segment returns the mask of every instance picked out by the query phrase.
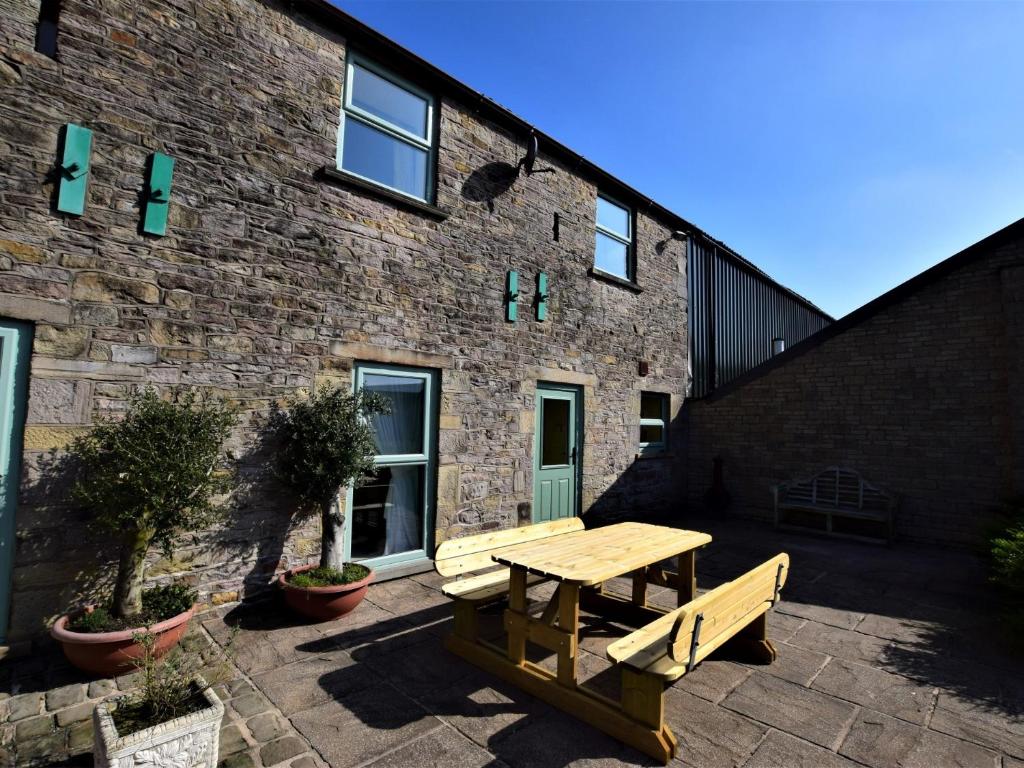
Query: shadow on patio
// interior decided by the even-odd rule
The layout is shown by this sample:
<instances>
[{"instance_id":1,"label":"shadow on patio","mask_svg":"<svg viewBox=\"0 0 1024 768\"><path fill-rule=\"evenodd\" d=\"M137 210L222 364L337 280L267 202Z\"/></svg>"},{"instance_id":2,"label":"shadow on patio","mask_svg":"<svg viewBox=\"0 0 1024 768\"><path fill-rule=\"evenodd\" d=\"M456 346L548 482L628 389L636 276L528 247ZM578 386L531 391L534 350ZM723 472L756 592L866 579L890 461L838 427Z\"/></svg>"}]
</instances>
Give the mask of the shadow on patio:
<instances>
[{"instance_id":1,"label":"shadow on patio","mask_svg":"<svg viewBox=\"0 0 1024 768\"><path fill-rule=\"evenodd\" d=\"M748 521L690 520L687 527L711 532L715 541L698 556L698 583L703 590L736 576L780 550L792 557L792 578L770 620L770 633L780 652L771 666L750 665L716 654L674 685L666 701L666 718L681 741L681 759L689 765L758 764L780 755L791 763L887 765L924 760L996 765L1003 755L1024 759L1024 665L1001 644L996 611L981 563L968 553L904 546L885 547L781 533ZM224 618L203 622L215 637L224 638L228 625L240 626L237 663L329 764L337 767L367 765L567 766L575 764L650 765L648 758L446 652L442 639L452 626L451 606L438 589L443 580L432 573L376 585L358 611L335 624L298 624L275 602L235 609ZM606 695L617 696L618 676L603 656L606 645L627 630L600 617L582 616L580 679ZM484 620L484 632L501 639L501 610L495 607ZM650 601L671 607L674 594L652 587ZM545 599L550 586L531 589L531 598Z\"/></svg>"}]
</instances>

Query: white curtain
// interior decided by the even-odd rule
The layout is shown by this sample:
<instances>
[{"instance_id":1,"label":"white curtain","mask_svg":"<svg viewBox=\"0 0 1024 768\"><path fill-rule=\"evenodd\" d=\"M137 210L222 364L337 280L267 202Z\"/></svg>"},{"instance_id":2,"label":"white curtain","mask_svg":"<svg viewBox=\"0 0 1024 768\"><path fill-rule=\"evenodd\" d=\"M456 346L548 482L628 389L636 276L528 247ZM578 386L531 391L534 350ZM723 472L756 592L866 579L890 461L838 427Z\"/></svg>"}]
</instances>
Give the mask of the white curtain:
<instances>
[{"instance_id":1,"label":"white curtain","mask_svg":"<svg viewBox=\"0 0 1024 768\"><path fill-rule=\"evenodd\" d=\"M376 414L371 417L378 454L385 455L422 452L424 404L424 386L422 380L404 379L397 377L372 376L373 382L366 381L367 388L387 398L392 406L389 414ZM384 554L388 555L422 548L422 528L419 518L421 465L406 466L390 466L391 478L385 503L386 540Z\"/></svg>"}]
</instances>

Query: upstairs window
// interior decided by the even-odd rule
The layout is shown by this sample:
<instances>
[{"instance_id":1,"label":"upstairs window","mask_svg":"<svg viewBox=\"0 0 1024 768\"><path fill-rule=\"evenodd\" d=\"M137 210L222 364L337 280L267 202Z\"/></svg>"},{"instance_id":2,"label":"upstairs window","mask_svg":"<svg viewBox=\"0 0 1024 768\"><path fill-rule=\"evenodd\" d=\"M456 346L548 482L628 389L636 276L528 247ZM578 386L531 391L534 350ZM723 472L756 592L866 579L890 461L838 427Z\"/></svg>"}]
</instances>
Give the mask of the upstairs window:
<instances>
[{"instance_id":1,"label":"upstairs window","mask_svg":"<svg viewBox=\"0 0 1024 768\"><path fill-rule=\"evenodd\" d=\"M59 18L61 8L59 0L41 0L37 28L35 47L36 51L54 59L57 55L57 41Z\"/></svg>"},{"instance_id":2,"label":"upstairs window","mask_svg":"<svg viewBox=\"0 0 1024 768\"><path fill-rule=\"evenodd\" d=\"M669 402L669 395L661 393L641 392L639 449L641 454L652 454L664 451L667 446L667 437Z\"/></svg>"},{"instance_id":3,"label":"upstairs window","mask_svg":"<svg viewBox=\"0 0 1024 768\"><path fill-rule=\"evenodd\" d=\"M594 268L599 271L631 282L634 280L633 259L633 218L631 210L600 194L597 199Z\"/></svg>"},{"instance_id":4,"label":"upstairs window","mask_svg":"<svg viewBox=\"0 0 1024 768\"><path fill-rule=\"evenodd\" d=\"M434 98L374 64L350 54L347 62L345 89L338 144L337 160L339 169L394 191L424 202L430 202L435 144L433 122Z\"/></svg>"}]
</instances>

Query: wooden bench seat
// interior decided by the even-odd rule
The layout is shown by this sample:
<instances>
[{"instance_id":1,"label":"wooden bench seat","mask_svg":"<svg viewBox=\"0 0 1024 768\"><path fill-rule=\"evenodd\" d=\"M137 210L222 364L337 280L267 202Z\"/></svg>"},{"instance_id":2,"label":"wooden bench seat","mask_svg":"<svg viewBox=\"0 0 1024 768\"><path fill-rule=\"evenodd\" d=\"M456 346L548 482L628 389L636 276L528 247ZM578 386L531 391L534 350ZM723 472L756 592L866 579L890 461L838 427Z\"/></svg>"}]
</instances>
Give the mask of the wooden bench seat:
<instances>
[{"instance_id":1,"label":"wooden bench seat","mask_svg":"<svg viewBox=\"0 0 1024 768\"><path fill-rule=\"evenodd\" d=\"M662 736L667 747L663 753L649 752L666 763L677 754L678 742L664 721L666 684L686 674L711 653L726 643L742 647L757 661L770 664L776 657L775 647L767 640L767 612L776 602L789 570L789 556L783 552L767 562L672 611L608 646L606 655L620 666L622 677L621 708L630 719Z\"/></svg>"},{"instance_id":2,"label":"wooden bench seat","mask_svg":"<svg viewBox=\"0 0 1024 768\"><path fill-rule=\"evenodd\" d=\"M509 589L510 568L501 568L494 571L455 580L442 585L442 593L451 598L480 603L489 602L503 597ZM545 581L545 577L529 574L527 580L528 586Z\"/></svg>"},{"instance_id":3,"label":"wooden bench seat","mask_svg":"<svg viewBox=\"0 0 1024 768\"><path fill-rule=\"evenodd\" d=\"M509 568L492 569L496 566L493 556L510 547L526 543L585 529L581 518L574 517L453 539L443 542L437 549L435 555L435 569L441 576L454 576L458 579L442 585L442 593L455 600L476 604L496 601L504 598L509 588ZM528 585L545 581L543 577L530 575L528 579Z\"/></svg>"},{"instance_id":4,"label":"wooden bench seat","mask_svg":"<svg viewBox=\"0 0 1024 768\"><path fill-rule=\"evenodd\" d=\"M714 589L610 645L607 650L608 657L628 670L669 682L678 679L712 652L750 627L748 635L760 649L757 653L769 662L774 659L774 650L763 631L763 617L775 602L788 574L789 556L782 553L741 576Z\"/></svg>"},{"instance_id":5,"label":"wooden bench seat","mask_svg":"<svg viewBox=\"0 0 1024 768\"><path fill-rule=\"evenodd\" d=\"M893 532L896 503L895 497L866 481L854 470L832 466L809 478L772 487L775 527L814 529L806 525L798 525L787 519L787 513L792 512L811 515L824 523L824 532L836 535L891 540ZM879 524L877 528L873 526L858 526L866 530L858 530L855 525L843 524L844 519Z\"/></svg>"},{"instance_id":6,"label":"wooden bench seat","mask_svg":"<svg viewBox=\"0 0 1024 768\"><path fill-rule=\"evenodd\" d=\"M441 576L456 576L455 580L442 585L442 592L454 601L455 626L454 634L464 641L475 642L479 634L479 619L477 608L505 599L510 589L510 568L494 569L496 565L493 555L512 546L584 530L582 519L573 517L448 540L439 545L435 553L435 569ZM526 586L546 581L545 577L528 574Z\"/></svg>"}]
</instances>

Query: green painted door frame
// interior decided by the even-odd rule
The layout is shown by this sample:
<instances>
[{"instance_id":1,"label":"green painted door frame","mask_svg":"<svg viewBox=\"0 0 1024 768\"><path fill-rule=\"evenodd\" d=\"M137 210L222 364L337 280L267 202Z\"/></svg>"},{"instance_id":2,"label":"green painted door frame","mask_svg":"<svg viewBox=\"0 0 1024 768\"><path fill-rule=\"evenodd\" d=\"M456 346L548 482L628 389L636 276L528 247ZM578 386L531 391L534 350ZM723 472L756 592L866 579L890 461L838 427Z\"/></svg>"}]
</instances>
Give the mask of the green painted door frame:
<instances>
[{"instance_id":1,"label":"green painted door frame","mask_svg":"<svg viewBox=\"0 0 1024 768\"><path fill-rule=\"evenodd\" d=\"M0 320L0 644L6 642L11 600L11 579L14 557L15 535L15 517L18 498L23 434L27 397L32 328L30 324Z\"/></svg>"},{"instance_id":2,"label":"green painted door frame","mask_svg":"<svg viewBox=\"0 0 1024 768\"><path fill-rule=\"evenodd\" d=\"M536 402L534 453L534 485L533 522L541 522L578 515L581 484L582 452L582 391L576 386L538 382Z\"/></svg>"},{"instance_id":3,"label":"green painted door frame","mask_svg":"<svg viewBox=\"0 0 1024 768\"><path fill-rule=\"evenodd\" d=\"M425 562L432 557L434 549L434 534L437 464L437 424L439 409L439 376L436 370L396 365L360 362L355 365L352 387L354 391L362 390L366 375L379 375L423 382L424 406L422 429L422 445L413 453L373 457L376 467L423 467L422 520L421 547L410 550L368 558L353 557L353 514L346 515L344 552L346 560L361 562L379 573L418 562ZM346 491L346 510L353 511L354 489L350 486Z\"/></svg>"}]
</instances>

